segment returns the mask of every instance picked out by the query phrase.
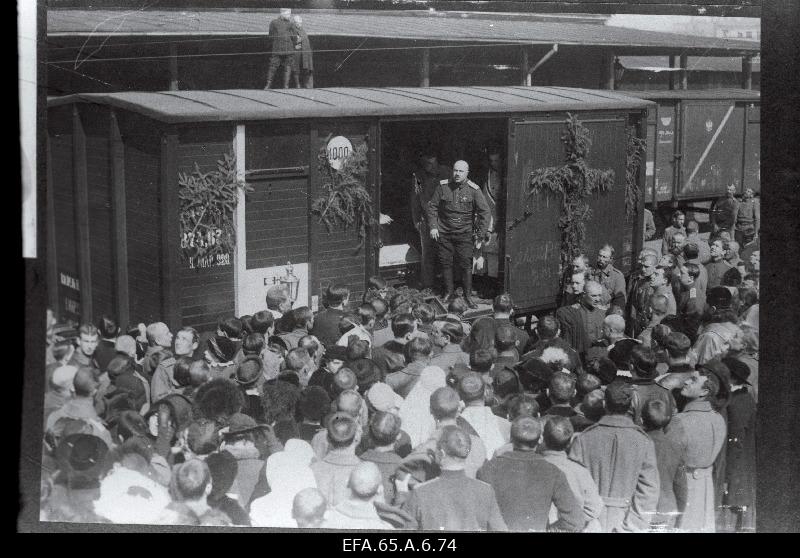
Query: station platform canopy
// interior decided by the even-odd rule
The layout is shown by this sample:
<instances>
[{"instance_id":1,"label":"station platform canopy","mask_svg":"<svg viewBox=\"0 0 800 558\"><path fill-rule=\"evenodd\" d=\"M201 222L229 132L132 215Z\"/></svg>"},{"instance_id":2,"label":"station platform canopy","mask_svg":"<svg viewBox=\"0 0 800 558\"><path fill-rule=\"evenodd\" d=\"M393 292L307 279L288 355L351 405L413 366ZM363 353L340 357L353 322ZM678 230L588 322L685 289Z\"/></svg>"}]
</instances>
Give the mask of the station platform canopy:
<instances>
[{"instance_id":1,"label":"station platform canopy","mask_svg":"<svg viewBox=\"0 0 800 558\"><path fill-rule=\"evenodd\" d=\"M759 42L734 39L706 37L616 27L579 19L485 13L412 12L317 10L299 12L304 20L304 28L311 37L353 37L451 43L487 43L517 45L558 44L562 46L610 47L616 55L651 55L677 53L699 56L749 56L761 51ZM65 8L47 10L47 33L49 37L176 37L224 37L267 36L270 21L277 16L277 10L170 10L160 9L121 10L99 9L95 10Z\"/></svg>"},{"instance_id":2,"label":"station platform canopy","mask_svg":"<svg viewBox=\"0 0 800 558\"><path fill-rule=\"evenodd\" d=\"M687 71L724 72L737 73L742 71L742 63L741 58L730 57L690 56L687 62ZM669 66L669 56L621 56L618 61L625 69L632 70L648 71L657 73L664 72L679 72L682 68ZM752 61L752 72L760 72L760 58Z\"/></svg>"}]
</instances>

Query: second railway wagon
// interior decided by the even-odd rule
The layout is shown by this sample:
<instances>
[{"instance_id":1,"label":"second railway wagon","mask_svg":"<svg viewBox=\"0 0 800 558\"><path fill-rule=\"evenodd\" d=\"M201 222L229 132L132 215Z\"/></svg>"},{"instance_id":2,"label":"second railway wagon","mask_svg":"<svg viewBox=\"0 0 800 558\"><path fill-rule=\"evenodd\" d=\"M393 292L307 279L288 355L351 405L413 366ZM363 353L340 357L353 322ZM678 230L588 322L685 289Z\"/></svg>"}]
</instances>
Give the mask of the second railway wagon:
<instances>
[{"instance_id":1,"label":"second railway wagon","mask_svg":"<svg viewBox=\"0 0 800 558\"><path fill-rule=\"evenodd\" d=\"M170 326L212 327L220 316L250 314L264 308L267 288L286 276L289 260L298 285L296 305L318 306L321 289L333 282L350 287L353 300L361 297L367 278L377 274L412 275L420 263L408 209L412 186L411 169L421 145L434 146L441 162L469 161L473 180L480 178L488 144L501 147L506 163L505 224L503 236L498 288L509 291L525 314L554 306L559 290L560 200L553 194L528 195L529 176L537 168L564 165L565 151L561 140L568 112L578 117L588 129L592 142L589 167L614 171L614 187L591 197L593 213L587 228L587 249L592 252L607 242L616 247L616 266L627 272L641 244L643 195L633 217L625 213L626 147L629 133L645 138L649 102L616 92L551 87L434 87L430 88L346 88L299 90L237 90L80 94L48 100L48 134L47 247L49 302L63 320L89 321L105 313L116 315L122 324L163 320ZM240 193L233 218L236 243L230 253L203 260L182 257L180 175L215 170L226 155L233 156L236 175L253 189ZM355 228L326 227L310 209L322 192L324 165L360 146L367 158L365 184L375 211L392 217L392 225L371 224L362 239ZM644 188L644 164L637 181Z\"/></svg>"}]
</instances>

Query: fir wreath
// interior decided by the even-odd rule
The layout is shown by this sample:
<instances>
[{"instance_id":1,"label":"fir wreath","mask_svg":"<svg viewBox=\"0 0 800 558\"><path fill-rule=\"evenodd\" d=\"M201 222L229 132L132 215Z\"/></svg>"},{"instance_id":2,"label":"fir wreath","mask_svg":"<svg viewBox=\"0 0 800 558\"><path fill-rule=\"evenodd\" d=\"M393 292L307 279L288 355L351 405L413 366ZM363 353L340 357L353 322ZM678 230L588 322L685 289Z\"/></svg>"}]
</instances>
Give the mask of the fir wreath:
<instances>
[{"instance_id":1,"label":"fir wreath","mask_svg":"<svg viewBox=\"0 0 800 558\"><path fill-rule=\"evenodd\" d=\"M224 155L223 159L217 161L217 169L204 173L196 162L192 173L179 173L181 252L184 259L212 257L216 255L232 253L235 247L236 239L233 214L238 202L238 190L252 191L252 187L236 178L236 157L231 153Z\"/></svg>"},{"instance_id":2,"label":"fir wreath","mask_svg":"<svg viewBox=\"0 0 800 558\"><path fill-rule=\"evenodd\" d=\"M636 137L634 126L629 126L628 129L626 151L626 180L625 201L626 219L631 220L636 216L641 198L641 193L638 181L638 174L641 167L642 157L646 150L646 140L642 138Z\"/></svg>"},{"instance_id":3,"label":"fir wreath","mask_svg":"<svg viewBox=\"0 0 800 558\"><path fill-rule=\"evenodd\" d=\"M321 186L322 192L312 203L311 210L326 227L329 233L337 227L344 229L356 228L362 245L366 236L367 227L374 223L373 200L365 185L368 169L367 146L365 143L356 146L350 156L343 160L340 169L334 169L329 163L325 148L321 149L318 156L318 167L322 182Z\"/></svg>"}]
</instances>

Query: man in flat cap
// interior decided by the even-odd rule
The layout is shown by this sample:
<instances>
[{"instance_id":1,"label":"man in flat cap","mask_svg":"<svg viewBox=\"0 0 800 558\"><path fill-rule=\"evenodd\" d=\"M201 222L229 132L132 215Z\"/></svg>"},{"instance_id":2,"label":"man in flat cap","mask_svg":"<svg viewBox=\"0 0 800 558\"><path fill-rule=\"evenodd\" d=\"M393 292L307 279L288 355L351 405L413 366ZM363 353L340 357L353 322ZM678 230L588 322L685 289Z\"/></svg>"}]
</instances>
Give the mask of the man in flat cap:
<instances>
[{"instance_id":1,"label":"man in flat cap","mask_svg":"<svg viewBox=\"0 0 800 558\"><path fill-rule=\"evenodd\" d=\"M532 417L520 416L511 424L511 435L513 450L494 457L479 470L478 479L487 482L494 488L502 515L509 528L514 531L543 531L547 530L577 532L583 528L584 522L581 508L570 487L565 474L559 468L545 460L536 450L542 436L542 422ZM558 510L558 519L548 527L548 517L551 504Z\"/></svg>"},{"instance_id":2,"label":"man in flat cap","mask_svg":"<svg viewBox=\"0 0 800 558\"><path fill-rule=\"evenodd\" d=\"M346 500L349 495L348 481L351 473L355 467L362 463L361 459L356 456L355 451L361 438L360 428L356 420L349 414L342 412L336 412L327 419L327 439L329 446L329 450L322 459L311 464L311 468L317 481L317 486L321 491L330 507L336 506Z\"/></svg>"},{"instance_id":3,"label":"man in flat cap","mask_svg":"<svg viewBox=\"0 0 800 558\"><path fill-rule=\"evenodd\" d=\"M643 429L635 424L632 417L634 388L630 383L619 379L611 382L605 390L606 414L597 423L585 429L575 440L570 451L570 457L588 468L597 485L606 507L600 519L604 532L635 532L646 531L649 527L650 519L657 508L660 486L654 445Z\"/></svg>"},{"instance_id":4,"label":"man in flat cap","mask_svg":"<svg viewBox=\"0 0 800 558\"><path fill-rule=\"evenodd\" d=\"M720 388L720 381L710 368L701 367L698 371L694 371L686 381L681 393L688 401L682 412L672 420L686 433L686 475L688 492L685 512L676 526L680 529L695 532L715 532L715 509L714 464L726 441L727 428L723 417L712 408L711 400L715 398Z\"/></svg>"},{"instance_id":5,"label":"man in flat cap","mask_svg":"<svg viewBox=\"0 0 800 558\"><path fill-rule=\"evenodd\" d=\"M464 472L465 462L471 448L471 441L468 434L456 426L446 426L437 445L437 454L442 472L438 478L416 485L402 508L417 521L420 529L429 530L460 531L507 531L508 529L502 515L492 486L484 482L468 478ZM408 476L397 482L398 491L404 492L408 490Z\"/></svg>"}]
</instances>

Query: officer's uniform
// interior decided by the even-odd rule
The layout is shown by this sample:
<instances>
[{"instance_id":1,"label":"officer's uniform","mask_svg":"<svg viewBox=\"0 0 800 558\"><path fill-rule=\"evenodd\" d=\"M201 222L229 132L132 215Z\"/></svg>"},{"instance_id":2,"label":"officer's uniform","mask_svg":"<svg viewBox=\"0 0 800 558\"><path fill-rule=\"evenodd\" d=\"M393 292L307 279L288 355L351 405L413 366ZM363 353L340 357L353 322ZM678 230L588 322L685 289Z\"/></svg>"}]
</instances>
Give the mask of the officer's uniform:
<instances>
[{"instance_id":1,"label":"officer's uniform","mask_svg":"<svg viewBox=\"0 0 800 558\"><path fill-rule=\"evenodd\" d=\"M440 181L427 206L429 228L439 230L439 238L437 247L438 259L445 279L446 289L452 289L454 264L463 274L465 296L470 296L473 244L476 239L482 239L488 226L490 215L489 206L478 185L470 180L465 180L460 186L451 179Z\"/></svg>"}]
</instances>

